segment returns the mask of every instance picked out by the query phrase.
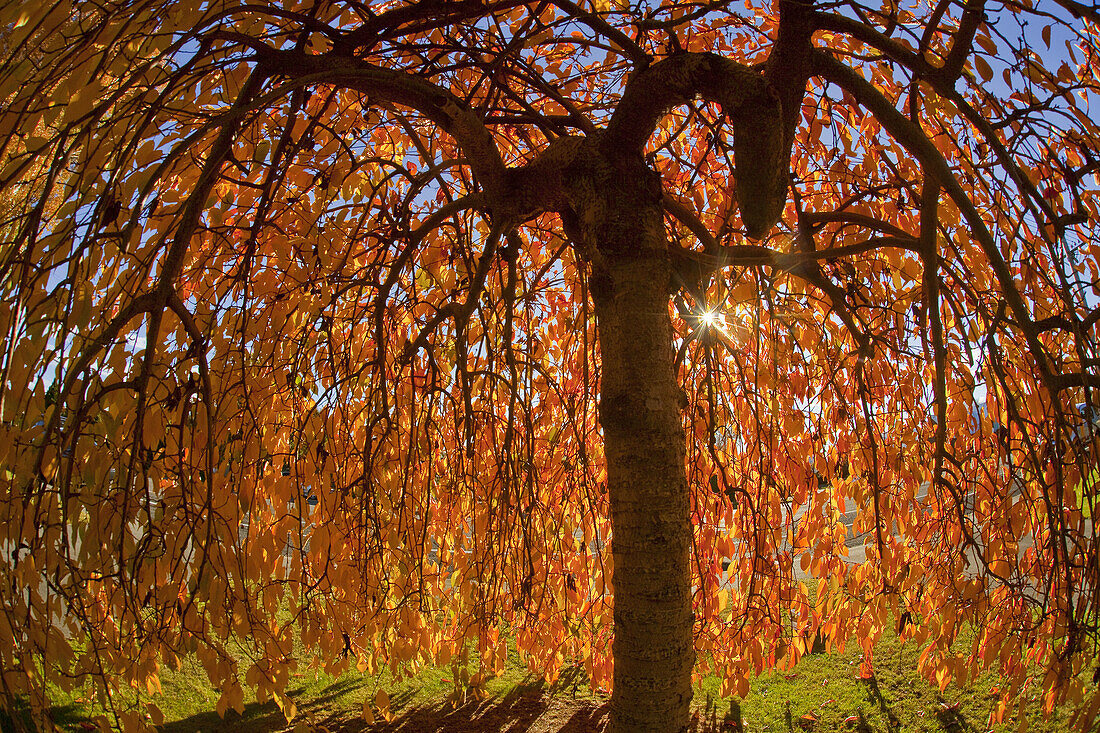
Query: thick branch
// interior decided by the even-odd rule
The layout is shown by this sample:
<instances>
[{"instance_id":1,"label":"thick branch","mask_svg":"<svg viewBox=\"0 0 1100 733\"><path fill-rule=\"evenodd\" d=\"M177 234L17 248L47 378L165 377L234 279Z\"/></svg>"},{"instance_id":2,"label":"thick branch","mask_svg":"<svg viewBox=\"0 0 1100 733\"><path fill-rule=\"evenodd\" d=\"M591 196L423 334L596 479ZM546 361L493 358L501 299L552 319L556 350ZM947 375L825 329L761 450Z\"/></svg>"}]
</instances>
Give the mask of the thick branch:
<instances>
[{"instance_id":1,"label":"thick branch","mask_svg":"<svg viewBox=\"0 0 1100 733\"><path fill-rule=\"evenodd\" d=\"M1073 0L1053 0L1059 5L1070 13L1074 18L1081 19L1086 19L1096 23L1100 23L1100 11L1095 4L1090 6Z\"/></svg>"},{"instance_id":2,"label":"thick branch","mask_svg":"<svg viewBox=\"0 0 1100 733\"><path fill-rule=\"evenodd\" d=\"M839 210L824 212L805 212L801 214L801 219L816 230L815 225L829 223L853 224L862 227L889 234L900 239L914 239L911 235L904 230L890 223L869 215L856 212Z\"/></svg>"},{"instance_id":3,"label":"thick branch","mask_svg":"<svg viewBox=\"0 0 1100 733\"><path fill-rule=\"evenodd\" d=\"M401 35L409 35L447 26L467 20L475 20L485 17L487 13L502 12L524 4L527 0L507 0L495 3L488 3L483 0L424 0L390 9L371 18L339 39L336 48L343 52L353 52L357 49L372 46L379 38L392 34L394 30L401 29Z\"/></svg>"},{"instance_id":4,"label":"thick branch","mask_svg":"<svg viewBox=\"0 0 1100 733\"><path fill-rule=\"evenodd\" d=\"M666 192L662 198L662 205L665 210L690 230L703 245L706 253L713 254L719 250L720 246L717 240L689 207Z\"/></svg>"},{"instance_id":5,"label":"thick branch","mask_svg":"<svg viewBox=\"0 0 1100 733\"><path fill-rule=\"evenodd\" d=\"M553 4L568 13L572 17L588 26L594 31L608 39L633 61L642 66L648 66L652 61L652 57L643 49L621 31L617 29L597 14L587 12L576 4L567 0L552 0Z\"/></svg>"},{"instance_id":6,"label":"thick branch","mask_svg":"<svg viewBox=\"0 0 1100 733\"><path fill-rule=\"evenodd\" d=\"M976 2L968 2L965 6L959 26L954 35L951 48L939 72L941 79L952 84L961 74L966 60L973 49L974 38L984 18L984 0L980 0Z\"/></svg>"},{"instance_id":7,"label":"thick branch","mask_svg":"<svg viewBox=\"0 0 1100 733\"><path fill-rule=\"evenodd\" d=\"M893 248L916 252L920 249L918 241L910 238L874 237L862 242L820 250L789 252L782 252L760 245L749 244L730 246L715 245L706 252L699 252L676 247L670 249L674 258L687 259L713 270L736 266L770 267L802 276L801 267L808 263L841 258L876 250Z\"/></svg>"},{"instance_id":8,"label":"thick branch","mask_svg":"<svg viewBox=\"0 0 1100 733\"><path fill-rule=\"evenodd\" d=\"M607 127L606 144L611 147L640 153L662 117L672 108L699 97L721 104L726 114L732 119L746 108L756 103L762 104L773 112L775 121L779 120L779 102L770 94L762 74L751 68L712 53L680 53L662 59L650 67L631 76L620 101Z\"/></svg>"},{"instance_id":9,"label":"thick branch","mask_svg":"<svg viewBox=\"0 0 1100 733\"><path fill-rule=\"evenodd\" d=\"M777 94L757 71L712 53L681 53L663 59L632 77L607 127L605 146L617 153L640 154L659 121L671 108L699 97L719 104L733 125L737 198L747 233L754 238L762 238L778 219L786 202L790 150L783 133L781 104Z\"/></svg>"},{"instance_id":10,"label":"thick branch","mask_svg":"<svg viewBox=\"0 0 1100 733\"><path fill-rule=\"evenodd\" d=\"M1067 373L1054 375L1051 380L1052 385L1059 391L1075 387L1089 387L1095 389L1100 388L1100 374L1083 372L1081 373Z\"/></svg>"},{"instance_id":11,"label":"thick branch","mask_svg":"<svg viewBox=\"0 0 1100 733\"><path fill-rule=\"evenodd\" d=\"M377 101L411 108L421 113L453 137L459 145L483 188L496 206L506 201L508 193L504 184L505 167L496 144L485 125L465 103L447 91L419 77L333 54L315 55L299 51L268 49L258 53L274 73L295 80L340 86L361 91Z\"/></svg>"},{"instance_id":12,"label":"thick branch","mask_svg":"<svg viewBox=\"0 0 1100 733\"><path fill-rule=\"evenodd\" d=\"M923 186L921 209L921 255L924 266L924 297L929 319L935 372L934 389L936 416L935 449L932 487L941 486L943 471L943 460L946 453L947 404L946 379L946 352L940 308L939 288L940 284L938 238L938 200L940 188L936 179L926 175Z\"/></svg>"},{"instance_id":13,"label":"thick branch","mask_svg":"<svg viewBox=\"0 0 1100 733\"><path fill-rule=\"evenodd\" d=\"M765 66L764 76L779 97L782 107L782 121L785 138L785 149L789 155L794 135L801 117L801 106L806 84L810 74L811 58L813 47L811 37L816 28L816 18L813 8L814 0L780 0L778 34Z\"/></svg>"},{"instance_id":14,"label":"thick branch","mask_svg":"<svg viewBox=\"0 0 1100 733\"><path fill-rule=\"evenodd\" d=\"M699 97L719 104L734 128L736 195L747 234L754 239L764 236L781 216L786 202L791 149L810 68L814 16L812 0L781 0L778 38L763 73L712 53L677 53L632 76L607 127L606 144L611 149L641 153L659 121L671 108Z\"/></svg>"}]
</instances>

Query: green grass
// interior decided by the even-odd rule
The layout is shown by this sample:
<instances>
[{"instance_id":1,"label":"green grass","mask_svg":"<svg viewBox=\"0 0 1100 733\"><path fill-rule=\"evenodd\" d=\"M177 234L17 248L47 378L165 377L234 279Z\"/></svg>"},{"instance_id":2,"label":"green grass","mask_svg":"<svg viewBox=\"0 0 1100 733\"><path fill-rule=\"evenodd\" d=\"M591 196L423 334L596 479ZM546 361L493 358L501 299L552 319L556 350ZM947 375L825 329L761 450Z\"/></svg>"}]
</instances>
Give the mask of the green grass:
<instances>
[{"instance_id":1,"label":"green grass","mask_svg":"<svg viewBox=\"0 0 1100 733\"><path fill-rule=\"evenodd\" d=\"M963 688L951 683L943 692L925 680L916 669L921 647L914 643L903 644L893 635L885 635L875 648L873 680L858 680L860 653L859 649L808 655L790 672L771 672L754 679L745 700L715 702L715 707L731 722L741 718L743 731L800 731L803 716L810 716L817 721L807 728L814 731L941 732L955 733L1017 730L1019 721L1009 712L1002 723L989 726L989 718L999 696L994 691L1000 679L989 672ZM1029 732L1052 733L1068 730L1068 711L1059 710L1048 720L1042 720L1040 696L1033 690L1027 704ZM719 685L717 677L703 680L700 697L713 696Z\"/></svg>"},{"instance_id":2,"label":"green grass","mask_svg":"<svg viewBox=\"0 0 1100 733\"><path fill-rule=\"evenodd\" d=\"M589 692L579 669L569 668L553 686L547 686L529 673L512 649L503 676L488 680L479 699L471 693L456 711L447 699L454 689L451 667L429 668L412 677L396 681L387 671L371 677L352 671L336 678L307 668L291 678L287 691L299 710L292 726L274 702L260 703L246 690L244 715L230 711L223 720L214 712L218 694L208 685L200 663L186 658L178 671L164 670L161 677L163 693L153 698L166 717L162 729L168 733L238 731L245 733L291 730L361 730L369 727L356 722L364 704L380 687L388 693L394 714L407 720L407 730L492 730L499 729L524 730L554 698L570 714L586 708L589 722L604 700ZM785 731L964 732L986 733L998 678L988 673L963 689L953 684L941 693L917 674L918 644L901 644L895 636L885 635L876 648L874 680L857 680L859 650L806 655L792 671L765 674L753 680L744 701L718 698L719 679L712 677L702 679L696 691L697 730L781 733ZM58 694L52 699L54 720L64 730L81 730L79 724L102 712L93 694ZM1029 730L1044 733L1066 730L1068 713L1058 710L1050 720L1042 720L1037 688L1027 702ZM992 727L996 733L1018 729L1018 721L1007 715L1004 723ZM811 727L802 727L808 714L817 720ZM568 730L589 730L575 725Z\"/></svg>"}]
</instances>

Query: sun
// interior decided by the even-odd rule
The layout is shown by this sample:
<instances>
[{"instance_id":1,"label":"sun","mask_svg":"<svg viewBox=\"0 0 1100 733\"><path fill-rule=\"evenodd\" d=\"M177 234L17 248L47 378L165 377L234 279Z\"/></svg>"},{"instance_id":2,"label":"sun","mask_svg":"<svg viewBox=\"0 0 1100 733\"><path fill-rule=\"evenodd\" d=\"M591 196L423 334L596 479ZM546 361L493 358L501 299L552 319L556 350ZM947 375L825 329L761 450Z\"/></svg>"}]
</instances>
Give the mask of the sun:
<instances>
[{"instance_id":1,"label":"sun","mask_svg":"<svg viewBox=\"0 0 1100 733\"><path fill-rule=\"evenodd\" d=\"M726 338L732 338L726 318L725 314L716 309L709 308L699 312L698 319L698 328L703 331L720 334Z\"/></svg>"}]
</instances>

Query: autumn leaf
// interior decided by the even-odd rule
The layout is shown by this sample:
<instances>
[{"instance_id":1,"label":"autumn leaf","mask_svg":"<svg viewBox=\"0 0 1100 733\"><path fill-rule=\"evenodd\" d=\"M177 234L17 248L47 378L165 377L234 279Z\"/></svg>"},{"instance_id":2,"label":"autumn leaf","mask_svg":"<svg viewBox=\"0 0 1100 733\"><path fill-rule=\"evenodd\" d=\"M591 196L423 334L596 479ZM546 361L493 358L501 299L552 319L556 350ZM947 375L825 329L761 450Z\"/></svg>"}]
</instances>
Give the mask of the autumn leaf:
<instances>
[{"instance_id":1,"label":"autumn leaf","mask_svg":"<svg viewBox=\"0 0 1100 733\"><path fill-rule=\"evenodd\" d=\"M0 546L0 663L6 708L48 709L42 691L88 678L115 728L140 726L163 666L194 660L218 692L215 712L242 711L245 687L296 719L289 692L309 668L400 676L426 665L450 665L455 699L478 694L513 652L551 682L572 664L612 697L613 726L678 728L688 724L693 674L720 676L722 695L747 695L751 675L796 664L804 653L861 645L860 678L873 676L869 648L888 625L923 645L918 670L939 687L994 672L1013 690L1039 674L1044 706L1074 706L1082 730L1100 709L1100 692L1081 676L1099 632L1096 517L1100 156L1097 17L1083 5L909 3L773 3L383 3L369 13L343 0L309 9L165 2L112 7L20 0L0 7L0 139ZM363 705L364 721L393 718L381 689Z\"/></svg>"}]
</instances>

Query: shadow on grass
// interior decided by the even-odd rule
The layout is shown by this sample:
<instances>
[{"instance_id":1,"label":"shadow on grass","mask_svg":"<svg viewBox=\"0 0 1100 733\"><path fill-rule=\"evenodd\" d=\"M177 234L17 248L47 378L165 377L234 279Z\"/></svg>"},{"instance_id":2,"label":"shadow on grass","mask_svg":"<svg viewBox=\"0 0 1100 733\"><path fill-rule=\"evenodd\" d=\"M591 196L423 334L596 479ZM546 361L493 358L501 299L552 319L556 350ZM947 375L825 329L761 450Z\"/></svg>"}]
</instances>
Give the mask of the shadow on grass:
<instances>
[{"instance_id":1,"label":"shadow on grass","mask_svg":"<svg viewBox=\"0 0 1100 733\"><path fill-rule=\"evenodd\" d=\"M253 702L246 705L242 714L232 710L227 711L224 719L219 717L215 711L206 711L158 727L162 733L192 733L199 730L214 733L222 731L265 732L285 729L287 725L284 715L273 700L262 703ZM300 695L305 690L298 689L286 691L292 699Z\"/></svg>"},{"instance_id":2,"label":"shadow on grass","mask_svg":"<svg viewBox=\"0 0 1100 733\"><path fill-rule=\"evenodd\" d=\"M573 678L563 674L555 684L549 686L529 676L505 694L479 701L471 697L463 704L455 707L445 702L404 707L411 701L411 695L403 700L391 698L391 708L395 713L394 719L387 723L368 724L358 719L325 722L329 728L340 733L355 733L359 731L397 732L434 731L453 733L480 731L526 731L543 716L550 718L545 721L549 730L576 733L602 730L605 715L597 705L586 700L575 700L569 696L567 689L576 689Z\"/></svg>"},{"instance_id":3,"label":"shadow on grass","mask_svg":"<svg viewBox=\"0 0 1100 733\"><path fill-rule=\"evenodd\" d=\"M230 709L223 720L214 711L207 711L158 727L162 733L192 733L199 730L209 733L240 731L244 733L264 733L287 730L288 726L282 711L273 700L262 703L248 703L241 715ZM340 706L346 706L346 701L339 701L345 694L361 687L361 683L353 679L346 679L335 682L304 702L301 699L305 692L303 688L288 690L287 695L299 705L296 718L322 724L332 730L345 725L348 717L353 712L341 707L333 711L331 704L338 701ZM412 691L395 694L391 699L391 706L395 709L400 709L409 704L415 695Z\"/></svg>"},{"instance_id":4,"label":"shadow on grass","mask_svg":"<svg viewBox=\"0 0 1100 733\"><path fill-rule=\"evenodd\" d=\"M712 701L708 695L706 706L693 716L691 724L687 730L691 733L746 733L747 729L740 702L735 699L729 700L729 707L724 715L719 716L719 707L724 701Z\"/></svg>"},{"instance_id":5,"label":"shadow on grass","mask_svg":"<svg viewBox=\"0 0 1100 733\"><path fill-rule=\"evenodd\" d=\"M300 701L297 718L325 728L332 733L472 733L486 731L518 733L534 730L550 733L603 733L609 725L610 705L606 698L589 696L583 670L572 668L564 671L552 685L532 676L526 677L503 694L478 701L472 697L457 708L444 701L416 704L416 691L405 691L391 696L390 705L395 715L391 721L368 724L357 716L358 711L347 707L347 693L362 686L355 680L341 680L329 685L307 701ZM230 710L222 720L214 711L206 711L158 727L162 733L229 733L272 733L289 729L283 713L273 701L247 704L241 714ZM692 733L743 733L741 706L735 700L724 715L718 712L723 701L708 702L706 708L695 715L688 730ZM74 726L83 719L73 705L51 709L56 723ZM300 700L307 692L302 688L287 691L290 698ZM0 724L2 732L10 729Z\"/></svg>"},{"instance_id":6,"label":"shadow on grass","mask_svg":"<svg viewBox=\"0 0 1100 733\"><path fill-rule=\"evenodd\" d=\"M858 711L857 714L858 719L850 729L855 733L873 733L873 730L862 711Z\"/></svg>"},{"instance_id":7,"label":"shadow on grass","mask_svg":"<svg viewBox=\"0 0 1100 733\"><path fill-rule=\"evenodd\" d=\"M725 715L719 718L718 713L719 704L713 701L708 694L706 705L694 720L690 730L694 733L708 733L720 731L724 733L745 733L744 722L740 702L734 699L730 701L729 708Z\"/></svg>"},{"instance_id":8,"label":"shadow on grass","mask_svg":"<svg viewBox=\"0 0 1100 733\"><path fill-rule=\"evenodd\" d=\"M0 731L6 731L24 730L31 731L35 730L29 707L24 700L20 699L16 703L15 709L11 711L0 709ZM81 706L74 704L50 706L49 715L53 724L63 729L76 727L83 719Z\"/></svg>"},{"instance_id":9,"label":"shadow on grass","mask_svg":"<svg viewBox=\"0 0 1100 733\"><path fill-rule=\"evenodd\" d=\"M608 729L610 705L606 698L593 698L584 693L578 697L576 692L586 690L586 683L582 670L564 670L555 683L548 685L534 677L527 677L505 694L478 701L472 699L455 708L445 703L422 704L402 709L391 700L396 717L388 723L369 724L357 719L322 721L333 733L418 733L425 730L440 733L470 733L486 731L516 733L532 730L554 733L601 733ZM740 708L735 703L725 715L719 716L716 705L695 717L689 730L693 733L729 733L740 729Z\"/></svg>"},{"instance_id":10,"label":"shadow on grass","mask_svg":"<svg viewBox=\"0 0 1100 733\"><path fill-rule=\"evenodd\" d=\"M962 733L972 729L964 716L955 707L948 707L941 699L940 703L941 709L936 712L936 717L943 730L947 733Z\"/></svg>"},{"instance_id":11,"label":"shadow on grass","mask_svg":"<svg viewBox=\"0 0 1100 733\"><path fill-rule=\"evenodd\" d=\"M900 729L900 721L892 709L883 696L876 677L872 675L869 679L863 680L868 690L868 695L879 707L886 719L889 733L897 733Z\"/></svg>"},{"instance_id":12,"label":"shadow on grass","mask_svg":"<svg viewBox=\"0 0 1100 733\"><path fill-rule=\"evenodd\" d=\"M457 708L447 702L407 706L415 697L411 692L390 698L389 703L395 714L393 721L369 724L357 719L349 719L345 711L324 722L329 730L350 733L361 731L411 732L416 731L526 731L549 706L544 696L546 689L541 683L531 683L525 680L502 696L479 701L471 698Z\"/></svg>"}]
</instances>

